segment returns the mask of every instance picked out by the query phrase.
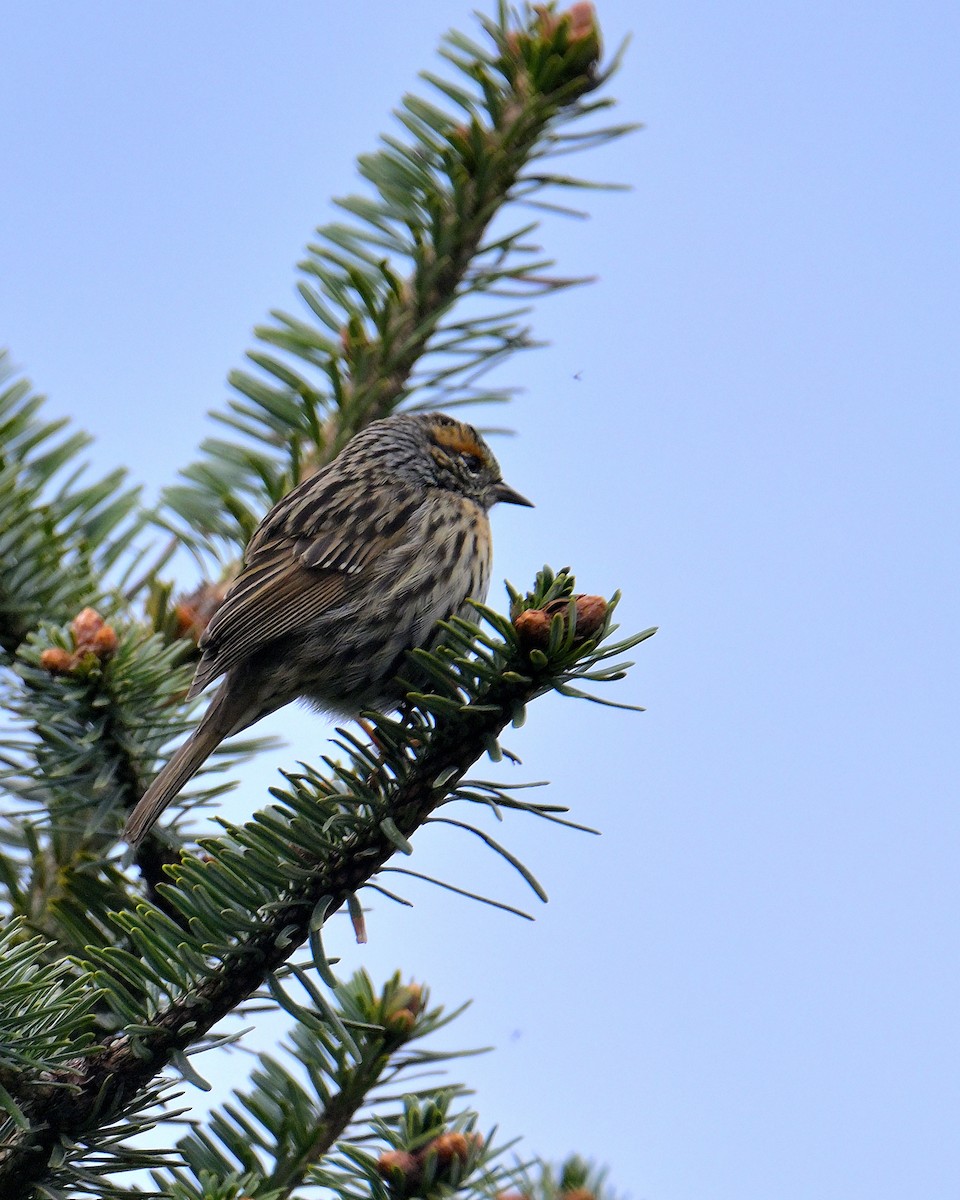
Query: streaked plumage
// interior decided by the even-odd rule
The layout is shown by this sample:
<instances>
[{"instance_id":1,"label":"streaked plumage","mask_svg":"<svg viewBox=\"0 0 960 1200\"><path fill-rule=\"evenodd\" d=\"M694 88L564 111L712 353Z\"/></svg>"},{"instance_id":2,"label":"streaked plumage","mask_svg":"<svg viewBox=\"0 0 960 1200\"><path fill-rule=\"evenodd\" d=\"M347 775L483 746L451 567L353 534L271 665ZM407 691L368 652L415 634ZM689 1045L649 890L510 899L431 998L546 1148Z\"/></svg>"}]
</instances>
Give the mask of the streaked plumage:
<instances>
[{"instance_id":1,"label":"streaked plumage","mask_svg":"<svg viewBox=\"0 0 960 1200\"><path fill-rule=\"evenodd\" d=\"M334 461L291 491L264 518L246 547L242 569L199 642L202 654L190 692L193 697L218 677L224 679L196 729L154 780L128 819L123 836L134 846L222 740L298 697L324 710L353 716L363 708L389 709L403 699L396 673L410 674L407 651L434 644L438 620L469 613L468 599L484 600L488 588L492 548L487 510L496 502L530 503L502 482L499 465L475 429L443 414L400 414L374 423L357 435Z\"/></svg>"}]
</instances>

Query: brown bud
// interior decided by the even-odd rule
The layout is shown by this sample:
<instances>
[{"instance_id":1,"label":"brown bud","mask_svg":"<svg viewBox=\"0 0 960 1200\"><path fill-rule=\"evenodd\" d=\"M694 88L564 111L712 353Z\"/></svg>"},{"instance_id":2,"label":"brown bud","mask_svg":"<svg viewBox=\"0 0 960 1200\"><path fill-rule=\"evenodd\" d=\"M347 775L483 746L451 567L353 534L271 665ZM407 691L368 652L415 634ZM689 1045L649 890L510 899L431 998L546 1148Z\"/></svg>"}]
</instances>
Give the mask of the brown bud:
<instances>
[{"instance_id":1,"label":"brown bud","mask_svg":"<svg viewBox=\"0 0 960 1200\"><path fill-rule=\"evenodd\" d=\"M434 1152L440 1165L447 1166L455 1159L461 1163L465 1163L470 1153L471 1145L466 1136L460 1132L450 1132L439 1135L424 1148L424 1153Z\"/></svg>"},{"instance_id":2,"label":"brown bud","mask_svg":"<svg viewBox=\"0 0 960 1200\"><path fill-rule=\"evenodd\" d=\"M91 647L96 656L103 662L115 653L118 646L118 637L112 626L104 624L94 635Z\"/></svg>"},{"instance_id":3,"label":"brown bud","mask_svg":"<svg viewBox=\"0 0 960 1200\"><path fill-rule=\"evenodd\" d=\"M538 37L563 58L564 68L559 82L566 87L575 86L578 92L589 91L595 84L595 69L601 54L600 32L593 5L587 2L577 2L566 11L556 14L543 7L535 7L536 18L535 27ZM557 85L555 81L547 84L552 89Z\"/></svg>"},{"instance_id":4,"label":"brown bud","mask_svg":"<svg viewBox=\"0 0 960 1200\"><path fill-rule=\"evenodd\" d=\"M545 648L549 642L550 617L542 610L530 609L519 614L513 622L521 645L524 649Z\"/></svg>"},{"instance_id":5,"label":"brown bud","mask_svg":"<svg viewBox=\"0 0 960 1200\"><path fill-rule=\"evenodd\" d=\"M570 40L581 40L598 34L596 16L593 4L586 0L582 0L570 7L564 15L570 20Z\"/></svg>"},{"instance_id":6,"label":"brown bud","mask_svg":"<svg viewBox=\"0 0 960 1200\"><path fill-rule=\"evenodd\" d=\"M203 582L192 592L181 597L174 609L178 637L190 636L198 641L204 631L224 599L230 580L225 580L215 583Z\"/></svg>"},{"instance_id":7,"label":"brown bud","mask_svg":"<svg viewBox=\"0 0 960 1200\"><path fill-rule=\"evenodd\" d=\"M608 607L607 601L601 596L589 595L578 595L576 601L576 634L577 638L589 639L602 628L607 615Z\"/></svg>"},{"instance_id":8,"label":"brown bud","mask_svg":"<svg viewBox=\"0 0 960 1200\"><path fill-rule=\"evenodd\" d=\"M71 624L71 631L75 645L80 651L92 649L95 637L104 626L104 620L94 609L86 607L76 616Z\"/></svg>"},{"instance_id":9,"label":"brown bud","mask_svg":"<svg viewBox=\"0 0 960 1200\"><path fill-rule=\"evenodd\" d=\"M402 1035L411 1031L414 1027L416 1023L416 1016L406 1008L402 1008L388 1015L385 1021L386 1028L392 1033Z\"/></svg>"},{"instance_id":10,"label":"brown bud","mask_svg":"<svg viewBox=\"0 0 960 1200\"><path fill-rule=\"evenodd\" d=\"M590 1189L581 1187L561 1192L559 1200L596 1200L595 1194Z\"/></svg>"},{"instance_id":11,"label":"brown bud","mask_svg":"<svg viewBox=\"0 0 960 1200\"><path fill-rule=\"evenodd\" d=\"M187 635L193 626L197 613L184 602L178 602L174 609L174 615L176 623L175 632L175 636L179 638Z\"/></svg>"},{"instance_id":12,"label":"brown bud","mask_svg":"<svg viewBox=\"0 0 960 1200\"><path fill-rule=\"evenodd\" d=\"M414 1155L406 1151L394 1150L386 1152L379 1157L377 1164L377 1170L381 1177L396 1187L405 1190L416 1184L420 1177L421 1170L420 1165Z\"/></svg>"},{"instance_id":13,"label":"brown bud","mask_svg":"<svg viewBox=\"0 0 960 1200\"><path fill-rule=\"evenodd\" d=\"M558 614L566 618L570 608L570 598L563 597L548 602L540 609L529 609L519 614L513 621L521 646L525 649L545 649L548 645L552 619ZM575 638L574 644L582 643L597 633L602 628L606 615L608 606L604 597L588 595L577 595L574 599Z\"/></svg>"},{"instance_id":14,"label":"brown bud","mask_svg":"<svg viewBox=\"0 0 960 1200\"><path fill-rule=\"evenodd\" d=\"M412 982L406 986L408 997L405 1007L415 1014L420 1012L423 1004L423 990L421 985L417 983Z\"/></svg>"},{"instance_id":15,"label":"brown bud","mask_svg":"<svg viewBox=\"0 0 960 1200\"><path fill-rule=\"evenodd\" d=\"M40 656L40 666L50 673L56 675L66 674L70 673L76 664L73 656L63 648L53 647L43 651Z\"/></svg>"}]
</instances>

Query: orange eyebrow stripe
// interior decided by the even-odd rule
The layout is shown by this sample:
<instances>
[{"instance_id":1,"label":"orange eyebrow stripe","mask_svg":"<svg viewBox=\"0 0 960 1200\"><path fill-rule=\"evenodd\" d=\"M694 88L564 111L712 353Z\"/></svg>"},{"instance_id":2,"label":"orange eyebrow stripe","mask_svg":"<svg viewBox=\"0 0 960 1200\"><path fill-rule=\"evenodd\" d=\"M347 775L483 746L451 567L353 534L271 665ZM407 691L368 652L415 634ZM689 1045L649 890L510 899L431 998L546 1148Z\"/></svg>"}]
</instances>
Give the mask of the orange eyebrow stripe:
<instances>
[{"instance_id":1,"label":"orange eyebrow stripe","mask_svg":"<svg viewBox=\"0 0 960 1200\"><path fill-rule=\"evenodd\" d=\"M472 454L482 459L486 457L483 448L471 434L461 426L441 426L435 430L433 438L436 443L458 454Z\"/></svg>"}]
</instances>

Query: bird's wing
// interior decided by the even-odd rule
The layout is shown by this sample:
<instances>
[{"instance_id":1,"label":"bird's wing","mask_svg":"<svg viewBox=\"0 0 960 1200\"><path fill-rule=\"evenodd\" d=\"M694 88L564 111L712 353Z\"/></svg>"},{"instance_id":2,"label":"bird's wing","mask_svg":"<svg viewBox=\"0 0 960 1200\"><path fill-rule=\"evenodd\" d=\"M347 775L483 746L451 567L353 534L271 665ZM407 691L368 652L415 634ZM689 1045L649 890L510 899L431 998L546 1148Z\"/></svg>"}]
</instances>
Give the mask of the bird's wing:
<instances>
[{"instance_id":1,"label":"bird's wing","mask_svg":"<svg viewBox=\"0 0 960 1200\"><path fill-rule=\"evenodd\" d=\"M290 493L265 518L252 537L244 555L244 565L198 643L203 653L190 693L194 696L215 678L243 662L275 640L306 628L320 616L354 600L369 585L379 559L408 535L410 524L418 520L426 499L423 489L405 488L392 481L388 509L366 492L343 486L332 494L315 486L321 481L310 479Z\"/></svg>"}]
</instances>

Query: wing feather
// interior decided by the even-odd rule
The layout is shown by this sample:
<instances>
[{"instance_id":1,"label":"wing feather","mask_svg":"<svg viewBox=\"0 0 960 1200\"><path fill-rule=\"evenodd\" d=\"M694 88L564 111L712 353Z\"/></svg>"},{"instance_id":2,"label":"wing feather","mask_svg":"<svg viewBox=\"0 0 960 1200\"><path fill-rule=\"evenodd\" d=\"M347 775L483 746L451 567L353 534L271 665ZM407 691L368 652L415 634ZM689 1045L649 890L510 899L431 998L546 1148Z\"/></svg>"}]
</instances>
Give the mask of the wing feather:
<instances>
[{"instance_id":1,"label":"wing feather","mask_svg":"<svg viewBox=\"0 0 960 1200\"><path fill-rule=\"evenodd\" d=\"M248 544L242 569L199 642L203 654L189 693L194 696L212 681L280 638L309 626L324 615L356 600L369 584L381 557L409 535L410 524L420 518L426 498L423 489L391 487L391 504L388 512L378 511L366 491L323 488L321 479L313 478L293 490L265 517Z\"/></svg>"}]
</instances>

